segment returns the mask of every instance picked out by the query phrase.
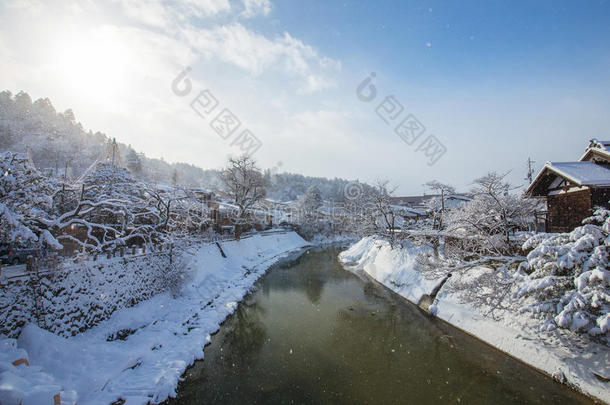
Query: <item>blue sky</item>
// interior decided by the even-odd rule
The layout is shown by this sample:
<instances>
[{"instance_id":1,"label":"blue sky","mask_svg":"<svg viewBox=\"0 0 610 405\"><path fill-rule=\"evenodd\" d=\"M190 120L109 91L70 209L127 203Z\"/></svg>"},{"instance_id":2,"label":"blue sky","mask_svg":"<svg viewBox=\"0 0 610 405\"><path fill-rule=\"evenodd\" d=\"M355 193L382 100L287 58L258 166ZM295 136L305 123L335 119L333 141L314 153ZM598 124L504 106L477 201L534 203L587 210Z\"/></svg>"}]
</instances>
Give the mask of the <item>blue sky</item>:
<instances>
[{"instance_id":1,"label":"blue sky","mask_svg":"<svg viewBox=\"0 0 610 405\"><path fill-rule=\"evenodd\" d=\"M491 170L509 172L512 183L523 184L526 158L533 157L539 167L547 160L577 160L590 138L610 138L610 1L393 1L153 0L71 1L8 0L0 4L0 87L16 92L24 89L35 97L50 97L59 110L72 108L85 127L104 132L152 156L214 168L221 167L227 156L239 152L230 140L221 139L188 105L199 90L210 89L222 107L230 109L263 144L255 155L262 167L280 166L283 170L311 175L364 180L387 179L399 186L399 194L418 194L427 180L438 179L466 191L472 180ZM426 136L434 134L448 150L433 167L416 147L407 145L375 113L375 107L390 94L426 126ZM373 103L362 103L356 96L356 86L373 71L379 95ZM171 92L170 82L188 65L194 93L182 98Z\"/></svg>"},{"instance_id":2,"label":"blue sky","mask_svg":"<svg viewBox=\"0 0 610 405\"><path fill-rule=\"evenodd\" d=\"M608 51L610 44L610 3L602 1L375 1L340 2L311 1L304 4L298 1L281 1L274 8L274 24L261 23L257 28L267 32L288 30L309 43L313 43L325 54L333 55L347 63L363 63L374 61L388 73L398 77L411 77L415 80L442 77L449 80L477 80L505 75L528 76L569 74L578 71L596 72L600 76L608 66Z\"/></svg>"}]
</instances>

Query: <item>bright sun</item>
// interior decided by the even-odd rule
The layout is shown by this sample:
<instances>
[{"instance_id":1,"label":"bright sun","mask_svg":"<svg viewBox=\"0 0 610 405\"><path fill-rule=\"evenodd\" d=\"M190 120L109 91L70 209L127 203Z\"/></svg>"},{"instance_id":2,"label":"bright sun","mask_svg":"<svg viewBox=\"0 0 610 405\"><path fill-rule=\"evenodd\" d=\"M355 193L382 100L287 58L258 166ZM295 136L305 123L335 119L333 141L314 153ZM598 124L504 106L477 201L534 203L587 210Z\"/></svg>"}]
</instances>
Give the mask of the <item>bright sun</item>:
<instances>
[{"instance_id":1,"label":"bright sun","mask_svg":"<svg viewBox=\"0 0 610 405\"><path fill-rule=\"evenodd\" d=\"M116 31L108 28L102 28L95 31L86 32L79 36L72 36L61 44L61 48L57 55L57 62L61 77L72 90L82 94L87 93L91 96L105 99L118 96L125 89L128 78L128 65L132 63L132 55L128 50L126 44L120 38Z\"/></svg>"}]
</instances>

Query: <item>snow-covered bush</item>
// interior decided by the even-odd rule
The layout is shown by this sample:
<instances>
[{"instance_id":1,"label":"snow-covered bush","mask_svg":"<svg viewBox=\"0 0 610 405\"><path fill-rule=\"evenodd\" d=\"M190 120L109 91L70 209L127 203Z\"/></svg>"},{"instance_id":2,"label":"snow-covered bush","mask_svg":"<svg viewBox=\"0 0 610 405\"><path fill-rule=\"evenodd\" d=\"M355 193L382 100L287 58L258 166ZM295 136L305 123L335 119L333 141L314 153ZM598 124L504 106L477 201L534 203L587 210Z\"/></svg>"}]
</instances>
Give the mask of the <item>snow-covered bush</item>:
<instances>
[{"instance_id":1,"label":"snow-covered bush","mask_svg":"<svg viewBox=\"0 0 610 405\"><path fill-rule=\"evenodd\" d=\"M558 327L580 332L587 332L592 335L603 335L610 338L610 275L609 266L610 244L610 211L605 209L597 209L592 217L586 219L581 226L569 233L553 234L539 234L532 237L525 242L523 249L529 252L527 260L520 265L520 280L516 297L532 296L536 302L521 310L536 313L545 313L551 316L541 327L547 331Z\"/></svg>"}]
</instances>

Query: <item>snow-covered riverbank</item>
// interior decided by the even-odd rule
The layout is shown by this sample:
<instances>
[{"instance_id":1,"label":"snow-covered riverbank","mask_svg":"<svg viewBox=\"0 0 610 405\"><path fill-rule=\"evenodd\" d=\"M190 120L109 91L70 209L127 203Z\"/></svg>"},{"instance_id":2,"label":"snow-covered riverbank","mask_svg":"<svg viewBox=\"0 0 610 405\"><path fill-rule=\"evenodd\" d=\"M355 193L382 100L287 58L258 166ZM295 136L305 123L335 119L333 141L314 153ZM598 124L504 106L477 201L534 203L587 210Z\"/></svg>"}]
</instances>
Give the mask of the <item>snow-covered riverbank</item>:
<instances>
[{"instance_id":1,"label":"snow-covered riverbank","mask_svg":"<svg viewBox=\"0 0 610 405\"><path fill-rule=\"evenodd\" d=\"M529 313L519 313L520 303L512 301L513 285L504 285L502 289L490 288L486 278L494 276L493 270L485 268L474 268L465 273L451 277L440 289L431 309L438 317L501 350L597 399L610 403L610 383L606 380L610 375L610 348L566 330L540 331L539 324ZM371 238L364 238L340 255L340 260L349 268L363 271L390 289L417 305L425 294L431 294L443 279L427 279L417 270L416 258L421 248L410 244L403 248L390 249L389 243Z\"/></svg>"},{"instance_id":2,"label":"snow-covered riverbank","mask_svg":"<svg viewBox=\"0 0 610 405\"><path fill-rule=\"evenodd\" d=\"M0 358L0 404L53 404L53 396L60 393L59 397L65 405L78 399L78 404L107 404L122 398L126 404L138 404L157 403L173 396L181 375L195 360L203 358L203 347L227 316L233 312L238 303L270 266L281 258L308 245L299 235L292 232L284 234L257 235L243 240L222 243L222 248L227 258L223 258L216 244L205 244L192 253L187 274L191 277L176 298L166 291L132 307L119 310L105 321L85 332L67 339L50 333L32 325L26 326L17 341L10 339L0 339L3 354ZM30 365L12 363L20 358L26 359Z\"/></svg>"}]
</instances>

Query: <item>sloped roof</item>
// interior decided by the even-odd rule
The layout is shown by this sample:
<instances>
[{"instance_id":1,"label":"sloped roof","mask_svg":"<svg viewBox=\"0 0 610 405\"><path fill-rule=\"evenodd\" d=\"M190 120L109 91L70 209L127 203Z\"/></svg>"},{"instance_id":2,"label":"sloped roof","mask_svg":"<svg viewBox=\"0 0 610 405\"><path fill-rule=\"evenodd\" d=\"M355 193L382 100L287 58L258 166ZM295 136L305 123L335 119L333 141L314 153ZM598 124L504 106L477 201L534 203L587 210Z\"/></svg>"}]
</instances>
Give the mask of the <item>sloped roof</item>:
<instances>
[{"instance_id":1,"label":"sloped roof","mask_svg":"<svg viewBox=\"0 0 610 405\"><path fill-rule=\"evenodd\" d=\"M440 198L442 194L428 194L421 196L414 196L394 197L390 197L390 201L395 205L412 207L415 206L422 206L427 202L435 198ZM468 201L472 200L472 197L466 194L445 194L445 201L452 200Z\"/></svg>"},{"instance_id":2,"label":"sloped roof","mask_svg":"<svg viewBox=\"0 0 610 405\"><path fill-rule=\"evenodd\" d=\"M593 160L597 157L601 157L601 160L610 161L610 141L600 141L592 139L584 154L580 159L580 161L586 161Z\"/></svg>"},{"instance_id":3,"label":"sloped roof","mask_svg":"<svg viewBox=\"0 0 610 405\"><path fill-rule=\"evenodd\" d=\"M590 141L590 145L589 148L592 148L603 149L607 151L610 151L610 141L601 141L594 139Z\"/></svg>"},{"instance_id":4,"label":"sloped roof","mask_svg":"<svg viewBox=\"0 0 610 405\"><path fill-rule=\"evenodd\" d=\"M444 198L447 200L459 200L467 202L472 200L474 199L470 196L462 194L451 194Z\"/></svg>"},{"instance_id":5,"label":"sloped roof","mask_svg":"<svg viewBox=\"0 0 610 405\"><path fill-rule=\"evenodd\" d=\"M606 166L594 163L595 162L551 162L547 164L552 170L575 183L582 186L587 185L610 186L610 169Z\"/></svg>"},{"instance_id":6,"label":"sloped roof","mask_svg":"<svg viewBox=\"0 0 610 405\"><path fill-rule=\"evenodd\" d=\"M527 193L533 195L546 195L538 187L544 183L546 188L555 176L559 176L578 186L610 187L610 168L607 166L588 161L581 161L577 162L548 162L540 172L529 187Z\"/></svg>"},{"instance_id":7,"label":"sloped roof","mask_svg":"<svg viewBox=\"0 0 610 405\"><path fill-rule=\"evenodd\" d=\"M412 217L425 216L429 213L428 212L424 210L417 209L401 206L397 206L393 205L392 208L396 210L402 215L408 217Z\"/></svg>"},{"instance_id":8,"label":"sloped roof","mask_svg":"<svg viewBox=\"0 0 610 405\"><path fill-rule=\"evenodd\" d=\"M432 199L438 195L425 195L423 196L412 196L394 197L390 197L391 202L396 205L406 206L421 205L427 201Z\"/></svg>"}]
</instances>

